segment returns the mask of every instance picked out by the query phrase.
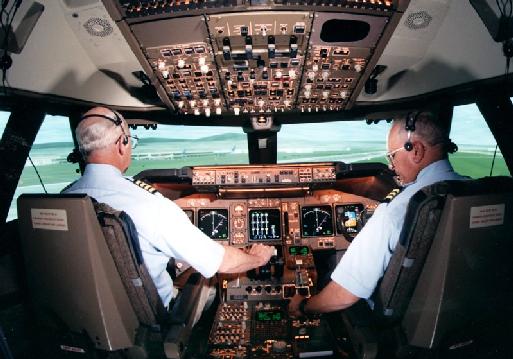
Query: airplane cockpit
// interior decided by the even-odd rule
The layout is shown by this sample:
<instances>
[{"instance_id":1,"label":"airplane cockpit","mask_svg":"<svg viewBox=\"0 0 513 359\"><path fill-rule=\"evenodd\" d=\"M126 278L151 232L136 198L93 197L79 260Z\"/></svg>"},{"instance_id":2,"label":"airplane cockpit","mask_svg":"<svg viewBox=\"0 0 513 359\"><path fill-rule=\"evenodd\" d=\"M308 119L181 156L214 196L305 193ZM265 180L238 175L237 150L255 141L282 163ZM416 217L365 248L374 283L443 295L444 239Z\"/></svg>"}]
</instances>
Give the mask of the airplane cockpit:
<instances>
[{"instance_id":1,"label":"airplane cockpit","mask_svg":"<svg viewBox=\"0 0 513 359\"><path fill-rule=\"evenodd\" d=\"M62 357L101 358L352 358L512 358L513 270L509 256L512 249L513 169L513 83L509 67L513 52L513 2L505 0L9 0L1 2L0 23L2 86L0 100L0 191L1 205L0 278L6 278L0 294L0 350L5 358ZM224 246L247 251L256 243L274 247L274 253L266 264L242 273L219 273L207 280L182 258L171 258L167 269L182 298L164 309L143 260L134 225L121 208L106 208L89 195L59 193L83 174L86 164L80 154L75 131L87 110L102 105L123 116L134 139L138 134L144 151L131 153L133 183L174 202L206 237ZM287 304L297 295L310 299L329 284L332 272L382 203L389 203L402 191L393 168L388 162L387 132L393 119L409 116L433 108L443 129L461 128L455 139L469 148L448 157L468 180L444 181L421 189L410 200L396 249L389 248L391 260L371 297L360 299L352 308L297 318L289 314ZM64 118L67 139L43 127ZM285 132L294 127L305 129L289 142L287 155L282 152ZM370 150L356 146L354 127L373 129L361 136ZM198 136L205 128L226 131ZM208 296L210 300L204 312L198 303ZM335 124L323 130L305 125ZM38 143L41 132L52 140ZM473 129L478 115L484 126ZM319 147L314 156L307 147Z\"/></svg>"}]
</instances>

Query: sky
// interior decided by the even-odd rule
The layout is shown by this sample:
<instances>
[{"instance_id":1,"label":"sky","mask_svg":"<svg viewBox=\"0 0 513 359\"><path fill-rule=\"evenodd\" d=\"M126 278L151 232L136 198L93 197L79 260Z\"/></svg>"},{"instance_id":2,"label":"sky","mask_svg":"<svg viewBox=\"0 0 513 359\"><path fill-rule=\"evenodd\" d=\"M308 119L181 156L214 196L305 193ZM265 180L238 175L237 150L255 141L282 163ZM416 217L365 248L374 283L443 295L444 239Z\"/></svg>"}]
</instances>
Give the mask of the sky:
<instances>
[{"instance_id":1,"label":"sky","mask_svg":"<svg viewBox=\"0 0 513 359\"><path fill-rule=\"evenodd\" d=\"M335 122L289 125L283 125L278 135L278 147L281 141L295 141L299 144L312 145L316 143L326 143L326 141L336 143L343 147L345 143L356 141L376 141L385 142L387 131L389 124L382 122L376 125L368 125L361 121L340 121ZM475 104L470 105L455 107L451 136L452 140L459 145L472 145L495 146L495 140ZM195 139L218 134L233 133L243 134L242 128L232 127L184 126L159 125L157 130L147 130L141 129L134 131L140 138L149 137ZM36 144L56 142L72 142L71 134L67 119L63 117L47 115L35 140ZM0 112L0 132L2 134L8 119L8 112Z\"/></svg>"}]
</instances>

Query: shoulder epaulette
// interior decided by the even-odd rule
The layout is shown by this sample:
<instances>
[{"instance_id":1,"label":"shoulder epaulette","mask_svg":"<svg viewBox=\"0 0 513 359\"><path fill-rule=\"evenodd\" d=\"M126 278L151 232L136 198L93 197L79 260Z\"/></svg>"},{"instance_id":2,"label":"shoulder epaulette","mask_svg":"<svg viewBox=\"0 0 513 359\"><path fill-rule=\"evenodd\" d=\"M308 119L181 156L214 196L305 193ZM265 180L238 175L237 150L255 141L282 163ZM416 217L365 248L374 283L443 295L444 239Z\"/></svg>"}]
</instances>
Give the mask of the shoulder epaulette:
<instances>
[{"instance_id":1,"label":"shoulder epaulette","mask_svg":"<svg viewBox=\"0 0 513 359\"><path fill-rule=\"evenodd\" d=\"M384 203L388 203L392 201L401 191L401 189L399 188L395 188L388 194L387 195L381 202Z\"/></svg>"},{"instance_id":2,"label":"shoulder epaulette","mask_svg":"<svg viewBox=\"0 0 513 359\"><path fill-rule=\"evenodd\" d=\"M136 185L152 194L154 194L159 191L155 188L151 185L140 180L134 180L129 178L125 178L130 181Z\"/></svg>"}]
</instances>

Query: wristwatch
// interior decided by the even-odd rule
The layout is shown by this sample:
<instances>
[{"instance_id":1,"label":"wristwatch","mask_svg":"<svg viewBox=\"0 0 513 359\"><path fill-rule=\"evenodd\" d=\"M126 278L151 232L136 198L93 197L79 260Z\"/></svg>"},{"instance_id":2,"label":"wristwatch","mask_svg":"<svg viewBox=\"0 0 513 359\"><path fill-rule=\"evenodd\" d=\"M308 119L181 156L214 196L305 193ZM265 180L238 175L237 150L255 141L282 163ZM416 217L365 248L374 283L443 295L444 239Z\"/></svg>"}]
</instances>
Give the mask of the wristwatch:
<instances>
[{"instance_id":1,"label":"wristwatch","mask_svg":"<svg viewBox=\"0 0 513 359\"><path fill-rule=\"evenodd\" d=\"M305 316L306 316L305 307L308 301L308 298L304 297L300 303L298 308L302 315Z\"/></svg>"}]
</instances>

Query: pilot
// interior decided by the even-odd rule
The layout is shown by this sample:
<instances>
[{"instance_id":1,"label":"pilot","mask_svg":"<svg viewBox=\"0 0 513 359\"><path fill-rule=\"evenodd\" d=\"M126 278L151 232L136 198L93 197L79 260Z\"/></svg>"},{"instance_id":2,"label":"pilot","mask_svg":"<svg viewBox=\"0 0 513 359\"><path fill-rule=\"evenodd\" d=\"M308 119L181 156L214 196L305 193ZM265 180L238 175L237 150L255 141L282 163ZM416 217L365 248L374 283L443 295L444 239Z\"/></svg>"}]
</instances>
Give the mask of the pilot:
<instances>
[{"instance_id":1,"label":"pilot","mask_svg":"<svg viewBox=\"0 0 513 359\"><path fill-rule=\"evenodd\" d=\"M388 203L382 203L376 209L373 215L362 230L355 238L331 275L331 281L318 294L306 299L296 294L289 303L289 314L294 317L301 316L310 313L321 313L342 310L352 305L361 298L369 299L375 290L379 279L383 276L398 241L403 224L409 200L420 188L445 180L457 180L465 179L454 171L448 159L448 153L456 151L456 146L449 138L449 127L443 125L438 117L450 117L453 113L447 110L442 116L440 111L433 110L410 113L393 121L388 137L388 150L386 154L390 169L395 170L397 180L402 187L402 191Z\"/></svg>"},{"instance_id":2,"label":"pilot","mask_svg":"<svg viewBox=\"0 0 513 359\"><path fill-rule=\"evenodd\" d=\"M172 279L166 270L170 257L185 261L207 278L212 277L216 272L225 273L240 273L264 265L268 262L274 251L273 247L261 245L253 245L247 253L240 249L224 246L212 240L191 223L186 214L172 201L164 197L149 185L139 185L130 178L122 176L131 163L132 145L135 137L131 136L127 123L120 114L105 107L95 107L84 114L76 129L76 136L80 151L86 163L85 171L82 177L63 190L64 193L85 193L99 201L107 204L116 209L125 211L131 218L136 226L145 263L164 305L168 307L174 295Z\"/></svg>"}]
</instances>

